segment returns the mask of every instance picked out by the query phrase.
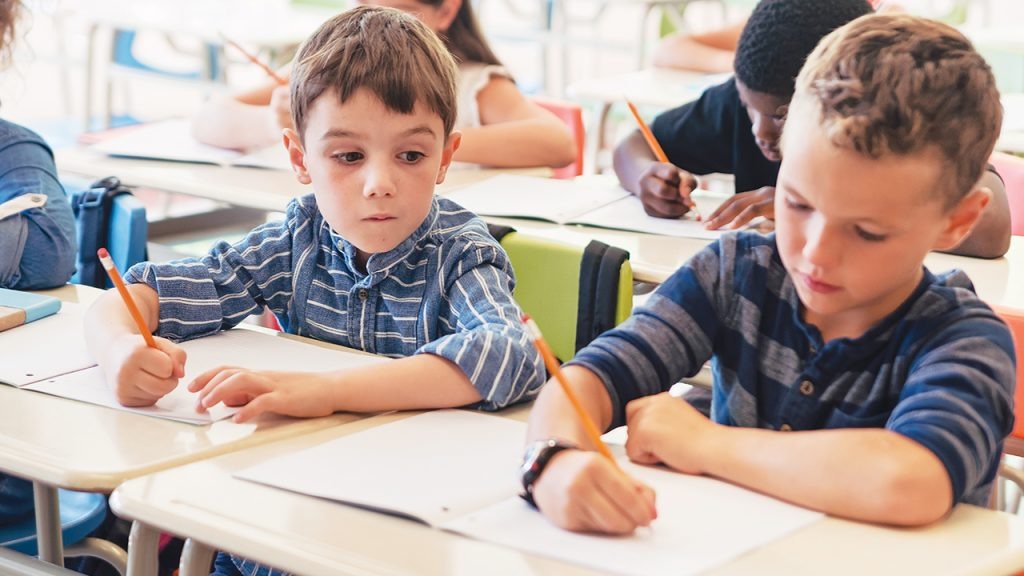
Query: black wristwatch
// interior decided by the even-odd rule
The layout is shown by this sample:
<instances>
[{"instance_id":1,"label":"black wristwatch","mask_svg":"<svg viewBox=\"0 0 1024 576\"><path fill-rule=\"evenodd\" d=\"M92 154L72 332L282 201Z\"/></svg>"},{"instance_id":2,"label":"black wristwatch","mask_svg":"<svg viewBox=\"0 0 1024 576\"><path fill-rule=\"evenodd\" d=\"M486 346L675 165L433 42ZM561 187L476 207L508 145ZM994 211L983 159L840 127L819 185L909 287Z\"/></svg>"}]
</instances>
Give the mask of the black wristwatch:
<instances>
[{"instance_id":1,"label":"black wristwatch","mask_svg":"<svg viewBox=\"0 0 1024 576\"><path fill-rule=\"evenodd\" d=\"M537 507L533 497L533 486L551 459L561 451L569 449L578 449L577 445L554 438L550 438L545 440L535 441L528 446L521 464L521 478L524 491L521 497L528 503L535 508Z\"/></svg>"}]
</instances>

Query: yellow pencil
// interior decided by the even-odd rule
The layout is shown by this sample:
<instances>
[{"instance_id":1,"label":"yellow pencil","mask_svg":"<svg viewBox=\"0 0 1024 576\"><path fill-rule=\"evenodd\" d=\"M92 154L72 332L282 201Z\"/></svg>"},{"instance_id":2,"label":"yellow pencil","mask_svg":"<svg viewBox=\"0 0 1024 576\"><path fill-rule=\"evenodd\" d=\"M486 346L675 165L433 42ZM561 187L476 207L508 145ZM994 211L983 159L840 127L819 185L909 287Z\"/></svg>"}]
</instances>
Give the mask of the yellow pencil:
<instances>
[{"instance_id":1,"label":"yellow pencil","mask_svg":"<svg viewBox=\"0 0 1024 576\"><path fill-rule=\"evenodd\" d=\"M635 105L626 98L627 105L636 121L641 132L648 145L659 161L663 163L670 163L662 147L640 115ZM698 221L703 220L694 202L690 198L691 207Z\"/></svg>"},{"instance_id":2,"label":"yellow pencil","mask_svg":"<svg viewBox=\"0 0 1024 576\"><path fill-rule=\"evenodd\" d=\"M101 263L121 296L133 319L136 323L147 345L152 348L156 348L156 343L147 325L129 292L128 291L113 261L108 252L105 248L100 248L97 253Z\"/></svg>"},{"instance_id":3,"label":"yellow pencil","mask_svg":"<svg viewBox=\"0 0 1024 576\"><path fill-rule=\"evenodd\" d=\"M249 52L237 43L221 33L220 36L226 43L237 50L248 60L259 67L274 80L280 85L288 84L288 80L282 77L266 64L254 55Z\"/></svg>"},{"instance_id":4,"label":"yellow pencil","mask_svg":"<svg viewBox=\"0 0 1024 576\"><path fill-rule=\"evenodd\" d=\"M611 452L601 439L601 435L597 427L588 415L560 369L560 365L544 339L537 324L527 314L523 314L522 320L540 353L548 370L558 381L581 421L589 439L599 452L609 460L614 466L618 467Z\"/></svg>"}]
</instances>

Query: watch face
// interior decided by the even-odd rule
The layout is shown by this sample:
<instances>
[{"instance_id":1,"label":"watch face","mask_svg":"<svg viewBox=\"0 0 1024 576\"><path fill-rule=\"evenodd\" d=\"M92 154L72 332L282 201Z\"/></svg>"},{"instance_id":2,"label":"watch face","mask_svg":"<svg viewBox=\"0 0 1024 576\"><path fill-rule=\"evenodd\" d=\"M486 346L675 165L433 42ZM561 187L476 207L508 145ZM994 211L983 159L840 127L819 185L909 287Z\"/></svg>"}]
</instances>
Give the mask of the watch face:
<instances>
[{"instance_id":1,"label":"watch face","mask_svg":"<svg viewBox=\"0 0 1024 576\"><path fill-rule=\"evenodd\" d=\"M521 470L524 474L535 467L539 456L546 448L552 444L550 440L534 441L528 446L523 458L521 465Z\"/></svg>"}]
</instances>

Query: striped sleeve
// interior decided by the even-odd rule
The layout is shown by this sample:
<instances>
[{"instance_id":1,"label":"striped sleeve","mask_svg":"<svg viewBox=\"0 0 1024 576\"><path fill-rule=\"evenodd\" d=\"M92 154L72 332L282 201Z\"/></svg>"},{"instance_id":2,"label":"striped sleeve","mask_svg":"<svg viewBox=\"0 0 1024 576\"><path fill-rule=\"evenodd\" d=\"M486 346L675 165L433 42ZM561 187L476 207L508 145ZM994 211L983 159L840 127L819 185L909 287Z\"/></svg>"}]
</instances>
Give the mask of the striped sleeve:
<instances>
[{"instance_id":1,"label":"striped sleeve","mask_svg":"<svg viewBox=\"0 0 1024 576\"><path fill-rule=\"evenodd\" d=\"M441 320L453 326L455 331L423 346L416 352L433 354L447 359L460 367L483 398L477 407L493 411L534 397L545 380L545 371L539 354L530 342L520 320L520 310L511 297L514 282L511 266L506 254L493 242L469 241L464 239L441 246L449 255L442 255L443 291L448 303L449 317Z\"/></svg>"},{"instance_id":2,"label":"striped sleeve","mask_svg":"<svg viewBox=\"0 0 1024 576\"><path fill-rule=\"evenodd\" d=\"M719 311L722 305L718 287L722 272L721 243L715 243L695 256L661 285L644 306L639 308L620 326L603 334L579 352L569 364L585 366L599 376L608 391L612 402L613 426L625 424L625 405L633 399L666 391L681 378L694 375L712 355L712 344L720 328Z\"/></svg>"},{"instance_id":3,"label":"striped sleeve","mask_svg":"<svg viewBox=\"0 0 1024 576\"><path fill-rule=\"evenodd\" d=\"M259 312L268 305L273 309L287 309L293 291L292 278L293 239L302 228L312 224L297 203L291 202L284 221L267 223L255 229L235 245L219 241L202 259L184 259L163 264L143 263L132 267L125 275L126 282L144 282L158 292L160 308L158 334L176 340L191 339L235 326L246 317Z\"/></svg>"},{"instance_id":4,"label":"striped sleeve","mask_svg":"<svg viewBox=\"0 0 1024 576\"><path fill-rule=\"evenodd\" d=\"M989 488L997 470L1004 437L1012 430L1015 362L1012 340L1007 327L990 311L973 313L940 332L914 360L898 404L891 415L886 427L921 444L936 454L948 471L953 489L953 503L966 502L982 506L987 504Z\"/></svg>"}]
</instances>

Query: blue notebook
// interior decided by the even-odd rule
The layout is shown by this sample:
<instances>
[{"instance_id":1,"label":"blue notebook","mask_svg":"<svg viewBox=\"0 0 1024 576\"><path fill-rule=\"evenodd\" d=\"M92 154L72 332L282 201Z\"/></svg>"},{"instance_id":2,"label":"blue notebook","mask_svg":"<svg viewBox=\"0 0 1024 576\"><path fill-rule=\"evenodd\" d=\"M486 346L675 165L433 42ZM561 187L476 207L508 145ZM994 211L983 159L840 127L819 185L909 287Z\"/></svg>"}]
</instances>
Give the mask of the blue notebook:
<instances>
[{"instance_id":1,"label":"blue notebook","mask_svg":"<svg viewBox=\"0 0 1024 576\"><path fill-rule=\"evenodd\" d=\"M0 332L57 313L61 307L61 301L56 297L27 292L0 288Z\"/></svg>"}]
</instances>

